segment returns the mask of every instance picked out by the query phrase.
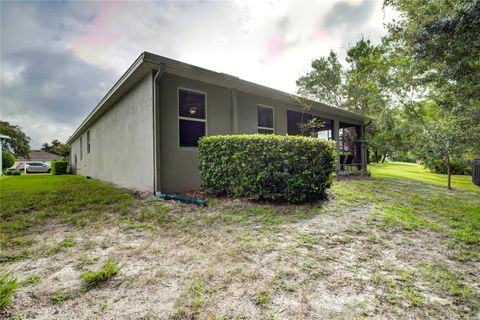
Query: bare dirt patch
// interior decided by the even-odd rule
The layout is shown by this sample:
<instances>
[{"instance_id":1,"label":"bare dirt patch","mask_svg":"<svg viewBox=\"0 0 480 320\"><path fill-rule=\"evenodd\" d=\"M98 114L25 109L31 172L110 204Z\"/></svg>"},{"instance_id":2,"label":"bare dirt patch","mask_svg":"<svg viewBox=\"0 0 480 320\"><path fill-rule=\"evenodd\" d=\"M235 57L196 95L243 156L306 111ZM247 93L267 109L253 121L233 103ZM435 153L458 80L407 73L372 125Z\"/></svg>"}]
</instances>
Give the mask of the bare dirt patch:
<instances>
[{"instance_id":1,"label":"bare dirt patch","mask_svg":"<svg viewBox=\"0 0 480 320\"><path fill-rule=\"evenodd\" d=\"M452 258L452 241L447 224L437 229L435 224L447 218L433 218L426 213L420 216L432 223L417 219L403 212L402 206L413 206L419 201L406 191L412 186L394 184L380 186L377 181L369 180L346 182L333 190L327 202L300 206L259 204L240 200L211 199L209 207L205 208L158 200L147 197L137 197L128 212L121 214L109 212L105 219L82 227L53 223L34 230L30 250L38 254L3 264L2 270L9 270L21 281L37 275L40 280L36 283L22 285L14 296L11 313L27 319L156 319L315 319L376 318L429 318L458 319L478 315L479 282L478 273L480 266L478 260L459 261ZM80 275L86 271L99 270L107 256L120 260L121 270L118 275L88 291L83 288ZM385 205L385 190L390 190L388 197L404 194L394 202L399 213L397 220L385 218L391 207ZM478 205L478 201L468 197L472 205ZM354 188L348 183L362 183Z\"/></svg>"}]
</instances>

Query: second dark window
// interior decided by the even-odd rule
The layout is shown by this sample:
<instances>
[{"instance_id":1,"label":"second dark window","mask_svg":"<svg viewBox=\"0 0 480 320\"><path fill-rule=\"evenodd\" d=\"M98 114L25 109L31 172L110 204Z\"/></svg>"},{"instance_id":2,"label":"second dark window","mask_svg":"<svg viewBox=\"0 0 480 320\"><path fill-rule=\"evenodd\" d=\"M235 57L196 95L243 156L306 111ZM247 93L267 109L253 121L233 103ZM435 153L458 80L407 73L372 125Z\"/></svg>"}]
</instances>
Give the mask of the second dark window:
<instances>
[{"instance_id":1,"label":"second dark window","mask_svg":"<svg viewBox=\"0 0 480 320\"><path fill-rule=\"evenodd\" d=\"M257 106L257 117L258 121L257 125L258 129L258 133L265 134L273 134L274 132L274 110L272 107L262 106Z\"/></svg>"}]
</instances>

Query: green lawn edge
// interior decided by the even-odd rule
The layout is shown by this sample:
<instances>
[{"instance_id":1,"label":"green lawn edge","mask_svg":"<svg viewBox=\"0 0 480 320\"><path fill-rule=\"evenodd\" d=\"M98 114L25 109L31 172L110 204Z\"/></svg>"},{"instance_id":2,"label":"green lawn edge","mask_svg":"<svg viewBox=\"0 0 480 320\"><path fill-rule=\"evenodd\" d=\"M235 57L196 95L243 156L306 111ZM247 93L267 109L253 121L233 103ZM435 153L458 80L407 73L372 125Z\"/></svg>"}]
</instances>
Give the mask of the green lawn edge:
<instances>
[{"instance_id":1,"label":"green lawn edge","mask_svg":"<svg viewBox=\"0 0 480 320\"><path fill-rule=\"evenodd\" d=\"M411 180L441 186L447 186L447 175L434 173L420 165L413 163L391 162L384 163L372 163L368 165L368 169L372 174L373 177L378 178L395 178ZM476 192L480 192L480 188L472 183L472 177L465 175L452 175L452 187L455 189L462 189Z\"/></svg>"}]
</instances>

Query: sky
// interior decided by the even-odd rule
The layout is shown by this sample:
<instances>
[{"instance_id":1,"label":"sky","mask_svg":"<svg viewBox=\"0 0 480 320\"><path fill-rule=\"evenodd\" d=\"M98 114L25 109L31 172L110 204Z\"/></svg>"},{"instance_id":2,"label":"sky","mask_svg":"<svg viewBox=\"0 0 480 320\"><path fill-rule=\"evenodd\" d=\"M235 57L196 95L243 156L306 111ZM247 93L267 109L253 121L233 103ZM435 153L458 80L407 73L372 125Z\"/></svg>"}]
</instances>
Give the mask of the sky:
<instances>
[{"instance_id":1,"label":"sky","mask_svg":"<svg viewBox=\"0 0 480 320\"><path fill-rule=\"evenodd\" d=\"M291 93L296 91L295 81L309 70L311 61L334 50L344 60L347 48L363 36L377 43L385 32L384 24L395 17L395 12L382 8L382 0L308 1L240 0L236 1L103 1L63 1L49 2L1 1L0 88L0 119L19 126L31 139L32 150L53 139L66 140L124 72L144 50L216 71L230 74L240 78Z\"/></svg>"}]
</instances>

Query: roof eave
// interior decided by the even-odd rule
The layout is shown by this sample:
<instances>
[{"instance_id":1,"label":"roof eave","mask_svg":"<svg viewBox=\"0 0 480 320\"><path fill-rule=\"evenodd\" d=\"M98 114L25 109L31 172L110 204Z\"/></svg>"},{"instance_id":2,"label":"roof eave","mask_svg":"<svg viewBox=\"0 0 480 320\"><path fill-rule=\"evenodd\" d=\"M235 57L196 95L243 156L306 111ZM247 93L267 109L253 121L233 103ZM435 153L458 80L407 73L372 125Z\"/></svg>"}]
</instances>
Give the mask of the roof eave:
<instances>
[{"instance_id":1,"label":"roof eave","mask_svg":"<svg viewBox=\"0 0 480 320\"><path fill-rule=\"evenodd\" d=\"M164 64L166 68L165 72L194 79L229 88L233 88L250 93L260 95L265 95L278 100L292 102L292 94L241 79L237 77L223 73L217 72L147 52L143 52L107 93L92 111L88 115L80 125L68 139L66 143L70 144L91 124L108 110L111 105L115 102L142 77L146 75L149 71L156 69L160 64ZM367 117L319 102L311 100L314 104L315 110L320 110L332 114L341 116L350 119L364 122Z\"/></svg>"},{"instance_id":2,"label":"roof eave","mask_svg":"<svg viewBox=\"0 0 480 320\"><path fill-rule=\"evenodd\" d=\"M121 97L129 88L135 84L137 80L145 75L152 70L152 66L144 61L145 53L144 51L136 60L107 93L92 111L88 115L74 132L68 139L66 143L71 144L84 130L88 125L92 123L107 111L109 107Z\"/></svg>"},{"instance_id":3,"label":"roof eave","mask_svg":"<svg viewBox=\"0 0 480 320\"><path fill-rule=\"evenodd\" d=\"M165 72L204 81L206 80L210 83L229 88L233 88L250 93L260 95L265 95L277 100L292 102L292 97L295 95L245 80L239 78L225 73L221 73L199 67L148 52L144 52L144 60L154 64L158 64L162 63L166 65ZM321 111L332 114L341 116L350 119L360 121L365 121L366 117L362 115L339 108L335 107L313 100L308 100L315 105L316 109L321 108Z\"/></svg>"}]
</instances>

